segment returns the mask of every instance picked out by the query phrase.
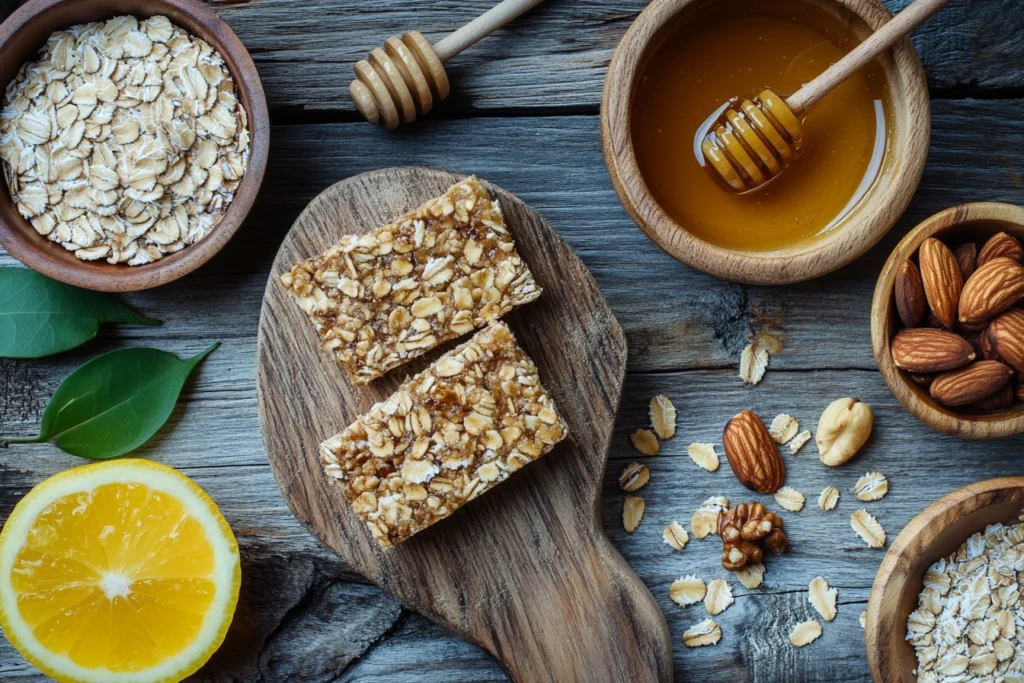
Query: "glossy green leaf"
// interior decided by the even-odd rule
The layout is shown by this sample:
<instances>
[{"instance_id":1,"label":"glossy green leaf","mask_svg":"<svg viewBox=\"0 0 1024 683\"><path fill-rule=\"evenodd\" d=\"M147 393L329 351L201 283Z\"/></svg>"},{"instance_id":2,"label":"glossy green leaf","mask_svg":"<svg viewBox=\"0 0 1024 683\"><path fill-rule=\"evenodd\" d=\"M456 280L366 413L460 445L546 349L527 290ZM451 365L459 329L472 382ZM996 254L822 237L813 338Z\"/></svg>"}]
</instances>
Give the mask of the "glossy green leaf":
<instances>
[{"instance_id":1,"label":"glossy green leaf","mask_svg":"<svg viewBox=\"0 0 1024 683\"><path fill-rule=\"evenodd\" d=\"M149 348L131 348L106 353L82 365L61 383L45 409L39 437L0 439L10 443L32 443L50 441L66 452L89 459L105 459L122 455L139 447L154 435L170 416L185 382L194 368L220 344L215 344L193 358L182 360L167 352Z\"/></svg>"},{"instance_id":2,"label":"glossy green leaf","mask_svg":"<svg viewBox=\"0 0 1024 683\"><path fill-rule=\"evenodd\" d=\"M15 358L37 358L72 349L95 337L101 323L108 322L144 325L160 325L159 321L149 319L132 311L107 294L79 288L53 280L26 268L4 267L0 269L0 357Z\"/></svg>"}]
</instances>

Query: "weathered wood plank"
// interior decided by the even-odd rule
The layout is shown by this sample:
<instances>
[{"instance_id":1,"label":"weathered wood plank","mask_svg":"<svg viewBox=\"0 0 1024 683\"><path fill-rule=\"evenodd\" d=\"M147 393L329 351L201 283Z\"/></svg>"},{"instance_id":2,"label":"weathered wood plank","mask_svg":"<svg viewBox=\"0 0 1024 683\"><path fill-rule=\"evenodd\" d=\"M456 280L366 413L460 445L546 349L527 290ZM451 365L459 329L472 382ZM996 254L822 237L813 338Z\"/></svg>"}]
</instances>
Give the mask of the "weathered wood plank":
<instances>
[{"instance_id":1,"label":"weathered wood plank","mask_svg":"<svg viewBox=\"0 0 1024 683\"><path fill-rule=\"evenodd\" d=\"M292 112L299 110L325 110L355 113L347 94L353 64L389 36L416 28L433 42L493 6L494 0L465 0L461 2L402 1L394 0L356 7L354 3L317 2L306 4L300 12L292 0L253 0L215 4L253 54L272 108ZM551 0L452 60L447 69L454 89L450 98L437 108L436 116L465 116L488 111L558 109L597 112L606 67L619 40L645 4L645 0L598 0L585 3ZM1024 14L1016 0L981 2L962 0L952 4L918 30L914 39L933 88L950 88L968 84L979 90L1024 87L1024 70L1007 67L1024 59ZM894 10L906 5L909 0L886 0L885 4Z\"/></svg>"},{"instance_id":2,"label":"weathered wood plank","mask_svg":"<svg viewBox=\"0 0 1024 683\"><path fill-rule=\"evenodd\" d=\"M416 134L387 135L362 124L277 127L270 173L258 206L241 236L206 268L168 287L125 297L132 305L165 321L163 328L111 328L82 349L51 359L0 362L0 433L28 434L35 429L46 401L63 376L99 351L144 343L186 355L217 339L224 342L188 384L169 426L137 453L180 467L215 497L240 537L252 592L239 634L204 674L204 680L275 680L278 672L298 680L332 680L348 658L365 651L340 674L343 681L412 680L419 670L427 680L502 680L503 673L485 655L416 617L397 618L394 604L360 583L342 589L352 577L291 517L275 486L260 443L254 395L254 338L267 270L278 243L301 207L331 182L361 171L394 164L460 165L520 195L559 229L588 265L628 334L631 368L605 482L603 520L614 542L656 595L671 624L677 666L691 672L692 680L866 680L858 622L881 553L862 547L847 523L855 502L848 489L860 474L874 468L890 476L892 494L870 507L892 537L924 505L957 486L998 474L1022 474L1020 438L994 443L965 443L931 432L901 410L874 370L868 335L868 309L875 276L894 242L917 220L951 204L984 198L1024 203L1024 124L1016 114L1023 101L936 101L933 144L922 187L904 220L883 243L850 267L813 283L783 288L738 287L693 272L658 251L627 218L610 187L601 159L596 116L427 122ZM808 495L808 509L784 516L794 540L792 553L770 564L767 586L751 596L734 581L738 602L720 617L726 635L719 647L687 652L678 641L684 628L702 618L700 605L682 610L667 600L667 586L682 573L719 577L717 539L694 541L679 555L661 543L660 530L674 518L686 523L696 504L717 493L750 499L725 467L715 475L699 471L684 454L690 441L718 441L724 421L743 408L756 409L765 419L789 411L812 430L824 405L841 394L858 395L875 407L879 427L863 455L837 471L819 465L812 443L797 457L786 456L790 483ZM621 495L614 480L622 466L637 457L627 442L628 433L646 423L646 402L658 391L672 396L680 410L680 433L652 460L646 519L632 537L621 530ZM0 520L38 480L81 462L44 444L0 450ZM781 322L787 341L760 387L744 387L734 375L739 350L758 311ZM840 588L840 615L811 648L793 652L784 641L794 619L807 617L806 583L819 572ZM43 680L4 643L0 641L0 679L17 681ZM322 660L292 644L324 628L337 637ZM813 508L818 491L829 482L844 490L839 510L825 514ZM366 627L357 633L330 624L336 612ZM458 161L450 152L461 139ZM318 609L321 599L338 607Z\"/></svg>"}]
</instances>

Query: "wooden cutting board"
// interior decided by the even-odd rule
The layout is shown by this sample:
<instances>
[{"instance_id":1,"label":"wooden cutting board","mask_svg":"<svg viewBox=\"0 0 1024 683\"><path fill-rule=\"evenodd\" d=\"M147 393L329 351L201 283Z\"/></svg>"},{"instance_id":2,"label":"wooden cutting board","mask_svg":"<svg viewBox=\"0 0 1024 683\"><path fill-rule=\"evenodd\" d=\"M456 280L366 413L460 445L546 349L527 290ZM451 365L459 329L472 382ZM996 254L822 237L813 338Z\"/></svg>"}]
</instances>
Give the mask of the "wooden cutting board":
<instances>
[{"instance_id":1,"label":"wooden cutting board","mask_svg":"<svg viewBox=\"0 0 1024 683\"><path fill-rule=\"evenodd\" d=\"M364 387L355 387L331 357L320 351L313 326L278 280L295 263L324 250L346 233L363 232L391 221L440 193L463 176L425 168L393 168L362 174L333 185L313 200L295 222L275 258L264 299L258 338L258 400L263 439L276 479L293 513L351 567L416 610L489 651L517 682L633 683L672 680L672 650L667 624L653 597L603 534L598 510L609 445L623 384L627 354L624 334L586 268L558 233L520 199L492 185L520 252L545 291L541 298L505 318L539 369L541 377L571 429L571 439L447 519L390 551L382 551L336 486L323 473L317 459L318 443L343 429L457 341Z\"/></svg>"}]
</instances>

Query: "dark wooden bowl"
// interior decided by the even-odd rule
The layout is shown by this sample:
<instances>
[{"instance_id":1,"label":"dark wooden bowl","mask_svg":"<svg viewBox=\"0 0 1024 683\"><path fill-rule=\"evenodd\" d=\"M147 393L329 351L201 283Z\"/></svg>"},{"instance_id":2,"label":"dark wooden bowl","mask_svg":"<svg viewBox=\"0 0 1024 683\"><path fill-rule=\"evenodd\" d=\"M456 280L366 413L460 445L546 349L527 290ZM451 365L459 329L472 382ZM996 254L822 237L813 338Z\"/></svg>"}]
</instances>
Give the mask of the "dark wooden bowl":
<instances>
[{"instance_id":1,"label":"dark wooden bowl","mask_svg":"<svg viewBox=\"0 0 1024 683\"><path fill-rule=\"evenodd\" d=\"M893 111L885 161L877 179L855 208L823 238L772 251L744 251L721 247L700 239L670 217L655 200L640 173L633 147L630 119L635 84L651 48L657 44L664 28L676 25L713 0L653 0L630 27L613 56L606 78L601 110L601 130L605 158L614 187L633 220L665 252L689 266L730 281L754 284L785 284L811 279L836 270L859 257L884 236L901 216L918 185L926 159L930 135L930 106L925 75L910 39L904 39L881 57ZM842 16L862 39L881 26L892 17L879 0L805 0Z\"/></svg>"},{"instance_id":2,"label":"dark wooden bowl","mask_svg":"<svg viewBox=\"0 0 1024 683\"><path fill-rule=\"evenodd\" d=\"M221 249L239 228L253 204L262 181L268 156L270 127L266 101L258 74L249 54L235 33L216 13L197 0L30 0L14 12L0 27L0 83L5 89L23 63L36 59L38 51L52 32L76 24L129 14L142 18L164 14L174 23L209 43L220 52L235 82L240 101L247 113L251 139L248 167L232 202L218 224L200 241L153 263L138 266L82 261L71 252L42 236L20 215L11 199L6 183L0 182L0 244L13 256L35 270L52 278L90 289L115 292L147 289L172 281L196 269Z\"/></svg>"},{"instance_id":3,"label":"dark wooden bowl","mask_svg":"<svg viewBox=\"0 0 1024 683\"><path fill-rule=\"evenodd\" d=\"M973 534L996 522L1015 524L1024 506L1024 477L1004 477L975 483L957 490L933 503L910 522L892 544L879 569L870 595L865 623L865 634L868 659L873 678L878 683L915 683L916 658L912 647L906 640L908 616L916 607L925 572L937 560L954 552Z\"/></svg>"},{"instance_id":4,"label":"dark wooden bowl","mask_svg":"<svg viewBox=\"0 0 1024 683\"><path fill-rule=\"evenodd\" d=\"M935 214L912 229L896 247L886 262L877 282L872 303L871 329L874 354L880 373L892 392L908 411L924 423L939 431L956 436L976 439L995 438L1024 433L1024 405L1017 404L1003 411L974 414L956 411L936 403L925 388L915 383L908 374L896 367L890 352L890 342L901 326L897 315L893 293L898 266L906 259L913 255L927 238L934 237L950 241L954 247L961 241L972 240L977 242L979 249L989 237L998 232L1006 232L1024 243L1024 208L1004 203L981 202L961 205Z\"/></svg>"}]
</instances>

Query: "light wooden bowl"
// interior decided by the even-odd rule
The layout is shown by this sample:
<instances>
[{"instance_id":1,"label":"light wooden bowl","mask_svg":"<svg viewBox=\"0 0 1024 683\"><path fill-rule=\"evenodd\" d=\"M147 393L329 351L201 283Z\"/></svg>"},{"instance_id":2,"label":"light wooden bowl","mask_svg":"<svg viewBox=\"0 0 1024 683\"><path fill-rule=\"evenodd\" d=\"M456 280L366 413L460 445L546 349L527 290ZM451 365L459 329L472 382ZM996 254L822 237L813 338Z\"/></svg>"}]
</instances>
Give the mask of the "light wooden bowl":
<instances>
[{"instance_id":1,"label":"light wooden bowl","mask_svg":"<svg viewBox=\"0 0 1024 683\"><path fill-rule=\"evenodd\" d=\"M959 548L969 536L996 522L1016 523L1024 505L1024 477L1004 477L975 483L957 490L935 502L911 521L893 542L878 571L870 596L865 624L866 645L869 663L874 680L878 683L913 683L918 679L911 671L917 666L913 648L905 639L909 614L915 609L925 573L930 565Z\"/></svg>"},{"instance_id":2,"label":"light wooden bowl","mask_svg":"<svg viewBox=\"0 0 1024 683\"><path fill-rule=\"evenodd\" d=\"M269 147L270 124L265 97L257 71L247 51L235 33L218 15L198 0L30 0L14 12L0 27L0 85L5 88L24 62L33 60L51 32L77 24L128 14L143 18L160 14L209 43L220 52L235 82L240 102L246 109L250 131L250 154L248 167L231 204L218 224L200 241L150 264L134 266L82 261L71 252L41 236L18 212L11 199L6 183L0 180L0 244L13 256L35 270L52 278L90 289L115 292L147 289L172 281L198 268L222 248L239 228L252 206L263 178Z\"/></svg>"},{"instance_id":3,"label":"light wooden bowl","mask_svg":"<svg viewBox=\"0 0 1024 683\"><path fill-rule=\"evenodd\" d=\"M931 398L927 389L913 382L909 375L895 366L890 351L890 341L900 327L893 295L897 266L917 252L920 244L930 237L949 238L953 246L969 239L977 242L979 249L987 238L1001 230L1024 242L1024 208L1008 204L989 202L978 202L952 207L930 217L911 230L896 247L886 262L877 282L872 305L871 324L873 350L880 373L892 392L908 411L924 423L941 432L967 438L995 438L1024 433L1024 405L1018 404L1000 412L975 414L958 412L940 405Z\"/></svg>"},{"instance_id":4,"label":"light wooden bowl","mask_svg":"<svg viewBox=\"0 0 1024 683\"><path fill-rule=\"evenodd\" d=\"M605 82L601 113L602 140L606 162L614 187L633 220L659 246L670 255L692 267L730 281L754 284L784 284L808 280L833 271L861 256L893 226L908 204L919 182L927 154L930 135L930 106L924 73L910 39L904 39L882 57L882 61L889 88L892 110L892 123L885 160L878 178L856 207L823 238L782 249L756 252L723 248L700 239L670 217L655 201L638 168L631 136L631 107L635 84L650 49L663 33L686 20L686 16L714 0L654 0L638 17L623 38L611 62ZM805 0L842 15L862 39L884 24L891 16L878 0Z\"/></svg>"}]
</instances>

